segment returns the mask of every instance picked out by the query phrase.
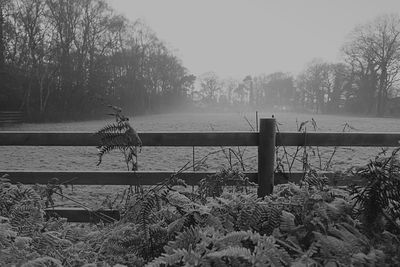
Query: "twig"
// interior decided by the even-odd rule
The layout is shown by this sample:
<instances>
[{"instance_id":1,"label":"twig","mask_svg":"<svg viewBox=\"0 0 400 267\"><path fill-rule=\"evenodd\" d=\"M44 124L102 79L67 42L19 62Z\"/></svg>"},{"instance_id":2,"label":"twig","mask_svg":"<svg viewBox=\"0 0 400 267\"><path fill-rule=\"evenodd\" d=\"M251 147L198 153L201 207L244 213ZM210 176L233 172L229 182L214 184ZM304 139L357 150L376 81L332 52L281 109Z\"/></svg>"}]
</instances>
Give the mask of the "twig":
<instances>
[{"instance_id":1,"label":"twig","mask_svg":"<svg viewBox=\"0 0 400 267\"><path fill-rule=\"evenodd\" d=\"M246 116L247 115L243 115L243 117L246 121L252 130L254 133L255 131L255 130L253 126L250 122Z\"/></svg>"},{"instance_id":2,"label":"twig","mask_svg":"<svg viewBox=\"0 0 400 267\"><path fill-rule=\"evenodd\" d=\"M278 243L280 245L284 246L296 252L301 255L302 255L305 253L292 246L283 241L280 240L276 238L275 240L277 244Z\"/></svg>"}]
</instances>

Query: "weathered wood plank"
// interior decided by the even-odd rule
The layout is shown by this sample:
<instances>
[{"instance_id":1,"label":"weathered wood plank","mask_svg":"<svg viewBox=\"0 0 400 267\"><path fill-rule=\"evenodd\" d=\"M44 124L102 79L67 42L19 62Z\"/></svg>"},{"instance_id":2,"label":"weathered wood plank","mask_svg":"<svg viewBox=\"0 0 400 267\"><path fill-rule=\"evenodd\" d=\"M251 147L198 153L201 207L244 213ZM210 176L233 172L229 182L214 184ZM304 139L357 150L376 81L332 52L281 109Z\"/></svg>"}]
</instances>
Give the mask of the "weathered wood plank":
<instances>
[{"instance_id":1,"label":"weathered wood plank","mask_svg":"<svg viewBox=\"0 0 400 267\"><path fill-rule=\"evenodd\" d=\"M98 145L100 141L93 133L87 132L35 132L13 131L2 131L0 134L0 146L8 146L12 145L19 146L94 146Z\"/></svg>"},{"instance_id":2,"label":"weathered wood plank","mask_svg":"<svg viewBox=\"0 0 400 267\"><path fill-rule=\"evenodd\" d=\"M101 221L106 222L111 222L120 220L120 212L117 210L93 210L93 211L80 208L49 208L44 210L47 218L52 217L60 217L67 218L67 222L88 223L97 223Z\"/></svg>"},{"instance_id":3,"label":"weathered wood plank","mask_svg":"<svg viewBox=\"0 0 400 267\"><path fill-rule=\"evenodd\" d=\"M165 133L154 133L149 132L145 133L138 133L142 141L144 146L258 146L258 133L250 132L187 132Z\"/></svg>"},{"instance_id":4,"label":"weathered wood plank","mask_svg":"<svg viewBox=\"0 0 400 267\"><path fill-rule=\"evenodd\" d=\"M318 133L278 132L276 138L276 145L281 146L301 146L305 145L316 146L352 146L395 147L400 145L400 133ZM258 146L258 133L252 132L165 132L152 133L148 132L139 134L144 146ZM0 131L0 146L95 146L99 144L99 138L91 132L42 132Z\"/></svg>"},{"instance_id":5,"label":"weathered wood plank","mask_svg":"<svg viewBox=\"0 0 400 267\"><path fill-rule=\"evenodd\" d=\"M59 183L65 184L84 185L155 185L175 174L172 172L145 172L139 171L135 173L123 171L105 171L101 172L83 171L16 171L0 170L0 176L7 174L12 183L35 184L46 184L52 181L53 178L57 178ZM330 180L331 185L341 186L361 182L359 178L352 177L350 178L338 173L324 172L320 174L327 176ZM283 184L290 182L297 183L302 180L304 174L301 172L294 172L292 173L275 173L274 185ZM200 180L208 175L214 174L216 172L185 172L177 175L178 178L185 180L188 185L197 185ZM257 183L258 177L258 173L254 172L245 173L251 182Z\"/></svg>"},{"instance_id":6,"label":"weathered wood plank","mask_svg":"<svg viewBox=\"0 0 400 267\"><path fill-rule=\"evenodd\" d=\"M182 132L176 133L172 132L150 133L138 133L144 146L258 146L258 133L248 132ZM100 144L100 140L94 133L88 132L32 132L10 131L2 131L0 134L0 146L96 146Z\"/></svg>"},{"instance_id":7,"label":"weathered wood plank","mask_svg":"<svg viewBox=\"0 0 400 267\"><path fill-rule=\"evenodd\" d=\"M276 145L281 146L305 146L303 145L312 146L360 146L369 147L367 146L376 147L395 147L400 145L400 133L337 133L315 132L306 133L290 132L278 132L276 138Z\"/></svg>"},{"instance_id":8,"label":"weathered wood plank","mask_svg":"<svg viewBox=\"0 0 400 267\"><path fill-rule=\"evenodd\" d=\"M80 185L155 185L175 175L177 178L185 180L188 185L196 185L202 179L208 175L214 174L216 172L187 172L176 174L173 172L164 172L160 171L156 172L150 172L140 171L136 172L118 171L55 171L14 171L0 170L0 177L5 174L9 175L8 179L10 179L12 183L33 184L46 184L54 180L52 179L57 177L57 183ZM246 173L252 182L257 182L257 173Z\"/></svg>"}]
</instances>

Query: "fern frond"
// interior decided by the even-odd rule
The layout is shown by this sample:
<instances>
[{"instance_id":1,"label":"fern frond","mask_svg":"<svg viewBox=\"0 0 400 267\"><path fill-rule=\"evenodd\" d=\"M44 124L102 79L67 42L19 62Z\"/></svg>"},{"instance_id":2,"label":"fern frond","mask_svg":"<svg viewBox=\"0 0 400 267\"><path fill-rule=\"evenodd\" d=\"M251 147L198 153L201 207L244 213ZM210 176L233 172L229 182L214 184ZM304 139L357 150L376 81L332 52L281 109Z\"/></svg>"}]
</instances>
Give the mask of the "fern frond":
<instances>
[{"instance_id":1,"label":"fern frond","mask_svg":"<svg viewBox=\"0 0 400 267\"><path fill-rule=\"evenodd\" d=\"M0 248L4 247L8 247L11 243L12 240L16 238L18 233L12 229L11 225L7 223L1 223L0 226Z\"/></svg>"},{"instance_id":2,"label":"fern frond","mask_svg":"<svg viewBox=\"0 0 400 267\"><path fill-rule=\"evenodd\" d=\"M109 153L114 150L119 150L124 152L125 156L125 160L127 164L131 164L133 170L137 169L137 165L134 159L137 155L137 147L142 147L142 142L136 131L130 125L127 118L120 114L120 111L115 114L117 123L109 124L104 127L95 134L100 137L101 144L97 147L99 152L98 153L98 160L97 165L101 164L102 158L105 154Z\"/></svg>"},{"instance_id":3,"label":"fern frond","mask_svg":"<svg viewBox=\"0 0 400 267\"><path fill-rule=\"evenodd\" d=\"M307 257L311 258L314 254L317 254L321 246L321 243L318 241L314 241L310 246L306 252Z\"/></svg>"},{"instance_id":4,"label":"fern frond","mask_svg":"<svg viewBox=\"0 0 400 267\"><path fill-rule=\"evenodd\" d=\"M61 267L63 266L61 262L58 260L54 258L46 256L47 257L43 257L32 260L25 263L20 267L37 267L42 266Z\"/></svg>"},{"instance_id":5,"label":"fern frond","mask_svg":"<svg viewBox=\"0 0 400 267\"><path fill-rule=\"evenodd\" d=\"M63 238L72 242L78 242L83 240L86 238L86 234L85 229L76 227L68 227L62 231L61 234L62 238Z\"/></svg>"},{"instance_id":6,"label":"fern frond","mask_svg":"<svg viewBox=\"0 0 400 267\"><path fill-rule=\"evenodd\" d=\"M252 253L249 249L242 247L234 247L230 246L225 249L217 251L210 253L207 254L206 257L211 258L219 258L219 259L232 257L233 258L241 258L247 260L250 264L251 262L252 257Z\"/></svg>"},{"instance_id":7,"label":"fern frond","mask_svg":"<svg viewBox=\"0 0 400 267\"><path fill-rule=\"evenodd\" d=\"M124 249L131 247L137 247L143 244L144 243L142 237L139 235L133 233L126 236L126 235L116 241L118 241L119 248L120 247Z\"/></svg>"},{"instance_id":8,"label":"fern frond","mask_svg":"<svg viewBox=\"0 0 400 267\"><path fill-rule=\"evenodd\" d=\"M149 267L153 267L176 266L180 266L182 262L187 261L191 261L190 256L195 256L194 254L184 249L176 249L170 254L164 254L160 257L157 258L150 263L145 266Z\"/></svg>"},{"instance_id":9,"label":"fern frond","mask_svg":"<svg viewBox=\"0 0 400 267\"><path fill-rule=\"evenodd\" d=\"M279 227L281 220L281 215L282 211L276 207L273 206L266 210L266 211L263 216L263 220L261 226L260 233L262 234L271 235L274 229L278 227Z\"/></svg>"},{"instance_id":10,"label":"fern frond","mask_svg":"<svg viewBox=\"0 0 400 267\"><path fill-rule=\"evenodd\" d=\"M179 233L176 237L174 241L170 241L164 248L165 252L169 254L172 254L174 250L181 249L189 250L193 248L201 239L201 235L199 231L199 228L195 227L189 227L184 230L184 231Z\"/></svg>"},{"instance_id":11,"label":"fern frond","mask_svg":"<svg viewBox=\"0 0 400 267\"><path fill-rule=\"evenodd\" d=\"M367 249L369 247L369 243L367 237L365 236L354 227L353 227L348 224L345 223L341 224L336 224L330 227L329 226L328 232L329 234L338 238L350 244L352 248L351 250L354 251L358 251L359 249L363 251Z\"/></svg>"},{"instance_id":12,"label":"fern frond","mask_svg":"<svg viewBox=\"0 0 400 267\"><path fill-rule=\"evenodd\" d=\"M45 224L45 228L50 231L62 231L67 222L67 219L65 218L57 218L51 217Z\"/></svg>"},{"instance_id":13,"label":"fern frond","mask_svg":"<svg viewBox=\"0 0 400 267\"><path fill-rule=\"evenodd\" d=\"M38 204L40 201L40 196L34 190L30 188L23 187L16 190L12 190L9 195L9 196L15 203L19 202L23 200L27 200L32 201L32 203Z\"/></svg>"},{"instance_id":14,"label":"fern frond","mask_svg":"<svg viewBox=\"0 0 400 267\"><path fill-rule=\"evenodd\" d=\"M291 213L284 211L282 211L281 218L280 226L279 226L282 231L286 232L290 232L296 229L295 220L295 215L294 215Z\"/></svg>"},{"instance_id":15,"label":"fern frond","mask_svg":"<svg viewBox=\"0 0 400 267\"><path fill-rule=\"evenodd\" d=\"M99 130L96 134L100 136L101 137L107 134L115 134L125 132L128 128L129 130L129 124L125 122L121 122L123 123L116 123L108 124Z\"/></svg>"},{"instance_id":16,"label":"fern frond","mask_svg":"<svg viewBox=\"0 0 400 267\"><path fill-rule=\"evenodd\" d=\"M254 225L254 221L258 219L260 219L256 216L253 217L253 211L254 207L252 207L245 205L247 206L242 207L238 213L237 216L237 221L235 227L238 230L250 230L252 225Z\"/></svg>"},{"instance_id":17,"label":"fern frond","mask_svg":"<svg viewBox=\"0 0 400 267\"><path fill-rule=\"evenodd\" d=\"M292 259L287 251L278 247L275 243L276 241L274 237L270 236L263 236L260 237L254 250L255 258L254 256L254 261L257 265L282 266L288 266L292 263Z\"/></svg>"},{"instance_id":18,"label":"fern frond","mask_svg":"<svg viewBox=\"0 0 400 267\"><path fill-rule=\"evenodd\" d=\"M167 196L166 197L166 198L170 204L174 206L181 207L181 208L192 203L192 201L183 194L179 193L181 192L173 191L169 191Z\"/></svg>"},{"instance_id":19,"label":"fern frond","mask_svg":"<svg viewBox=\"0 0 400 267\"><path fill-rule=\"evenodd\" d=\"M33 239L29 237L23 237L17 236L14 241L14 245L19 249L21 250L25 249L29 249L29 248L33 241Z\"/></svg>"},{"instance_id":20,"label":"fern frond","mask_svg":"<svg viewBox=\"0 0 400 267\"><path fill-rule=\"evenodd\" d=\"M139 222L141 229L144 233L145 238L149 238L150 237L149 230L149 224L151 224L152 223L150 219L154 210L158 208L160 208L160 203L159 205L160 197L156 194L152 195L150 195L145 197L141 202L140 210L139 215Z\"/></svg>"},{"instance_id":21,"label":"fern frond","mask_svg":"<svg viewBox=\"0 0 400 267\"><path fill-rule=\"evenodd\" d=\"M321 190L326 186L329 184L329 180L326 176L322 176L317 173L314 171L310 171L306 176L303 181L304 183L310 187L314 187L320 190Z\"/></svg>"},{"instance_id":22,"label":"fern frond","mask_svg":"<svg viewBox=\"0 0 400 267\"><path fill-rule=\"evenodd\" d=\"M384 260L385 256L382 251L374 249L372 249L367 255L364 253L360 252L352 255L351 262L352 266L381 266L385 265L385 264Z\"/></svg>"},{"instance_id":23,"label":"fern frond","mask_svg":"<svg viewBox=\"0 0 400 267\"><path fill-rule=\"evenodd\" d=\"M362 248L354 246L350 243L330 235L324 235L317 232L313 232L316 239L321 244L320 251L323 257L330 258L334 257L340 260L344 264L349 264L352 254L360 252Z\"/></svg>"},{"instance_id":24,"label":"fern frond","mask_svg":"<svg viewBox=\"0 0 400 267\"><path fill-rule=\"evenodd\" d=\"M181 231L183 228L187 223L187 218L186 216L182 216L182 217L175 220L168 225L168 233L170 234L174 234Z\"/></svg>"},{"instance_id":25,"label":"fern frond","mask_svg":"<svg viewBox=\"0 0 400 267\"><path fill-rule=\"evenodd\" d=\"M242 241L250 239L258 238L260 236L259 235L250 231L235 231L237 232L233 232L229 233L223 237L222 237L216 241L216 246L221 248L229 246L235 247L233 246L240 246L242 245Z\"/></svg>"}]
</instances>

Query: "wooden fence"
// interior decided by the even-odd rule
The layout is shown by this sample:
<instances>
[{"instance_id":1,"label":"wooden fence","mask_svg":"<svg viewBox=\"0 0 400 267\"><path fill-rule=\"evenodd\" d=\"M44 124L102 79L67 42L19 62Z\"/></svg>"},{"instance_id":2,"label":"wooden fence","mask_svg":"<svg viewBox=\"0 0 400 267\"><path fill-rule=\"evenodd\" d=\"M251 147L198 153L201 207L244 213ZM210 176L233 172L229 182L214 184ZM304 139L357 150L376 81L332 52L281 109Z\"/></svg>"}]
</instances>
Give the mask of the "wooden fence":
<instances>
[{"instance_id":1,"label":"wooden fence","mask_svg":"<svg viewBox=\"0 0 400 267\"><path fill-rule=\"evenodd\" d=\"M400 133L323 133L275 132L275 119L260 119L260 132L166 132L138 133L144 146L181 146L185 147L204 146L258 146L258 172L246 173L250 180L258 184L258 196L264 196L271 193L274 185L290 182L299 182L303 176L303 173L293 173L286 175L274 173L275 151L275 146L330 146L395 147L399 146ZM51 178L57 177L60 183L79 185L153 185L175 174L172 172L153 172L139 171L135 172L119 171L106 172L72 171L18 171L0 170L0 175L9 174L12 183L35 184L47 184ZM22 132L0 131L0 146L97 146L100 142L99 138L91 132ZM48 215L53 213L66 217L72 222L92 222L111 217L118 218L119 214L114 210L94 211L79 209L52 209L47 211ZM189 184L195 184L211 172L184 172L177 175ZM347 184L345 177L332 173L325 173L332 185L343 185Z\"/></svg>"}]
</instances>

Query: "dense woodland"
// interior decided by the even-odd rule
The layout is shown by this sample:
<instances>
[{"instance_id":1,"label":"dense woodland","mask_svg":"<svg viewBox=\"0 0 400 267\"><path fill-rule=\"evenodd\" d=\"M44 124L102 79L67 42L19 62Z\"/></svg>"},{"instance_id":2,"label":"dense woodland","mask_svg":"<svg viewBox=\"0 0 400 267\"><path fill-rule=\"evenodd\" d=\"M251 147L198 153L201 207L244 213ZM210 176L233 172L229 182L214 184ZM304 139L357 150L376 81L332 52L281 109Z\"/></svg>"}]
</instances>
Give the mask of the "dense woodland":
<instances>
[{"instance_id":1,"label":"dense woodland","mask_svg":"<svg viewBox=\"0 0 400 267\"><path fill-rule=\"evenodd\" d=\"M103 109L104 105L110 103L124 107L127 112L154 112L161 108L174 105L184 99L195 78L182 65L180 61L154 33L141 21L131 22L122 16L116 15L104 0L61 1L57 0L21 0L7 1L1 0L1 54L1 76L0 109L22 109L30 119L69 119L89 117Z\"/></svg>"},{"instance_id":2,"label":"dense woodland","mask_svg":"<svg viewBox=\"0 0 400 267\"><path fill-rule=\"evenodd\" d=\"M164 42L160 40L152 30L140 20L133 22L114 12L104 0L56 0L0 0L0 110L22 110L28 120L38 121L92 118L103 115L104 106L110 104L121 106L127 114L152 113L175 109L180 106L208 107L213 106L224 107L277 108L287 110L299 110L320 113L353 113L382 116L387 115L400 115L400 101L397 97L400 65L400 17L396 15L385 15L358 26L349 33L341 50L342 62L326 62L320 59L313 59L297 76L282 71L268 74L248 75L242 79L222 79L212 71L196 77L185 68L180 60Z\"/></svg>"}]
</instances>

